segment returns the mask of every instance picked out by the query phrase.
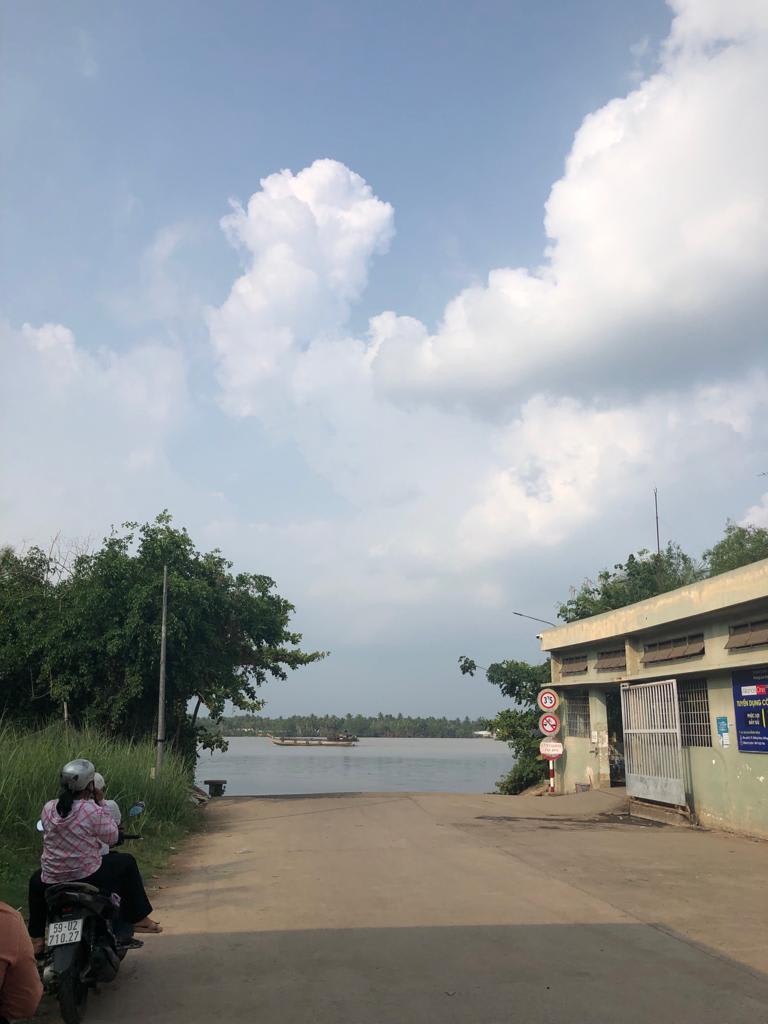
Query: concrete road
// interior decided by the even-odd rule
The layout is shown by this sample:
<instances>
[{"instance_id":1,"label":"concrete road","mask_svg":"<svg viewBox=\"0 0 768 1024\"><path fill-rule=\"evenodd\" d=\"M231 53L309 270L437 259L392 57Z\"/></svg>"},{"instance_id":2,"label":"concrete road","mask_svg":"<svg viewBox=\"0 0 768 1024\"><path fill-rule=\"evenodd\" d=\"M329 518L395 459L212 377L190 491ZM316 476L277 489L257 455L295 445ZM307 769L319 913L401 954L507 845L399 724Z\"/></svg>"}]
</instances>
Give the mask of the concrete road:
<instances>
[{"instance_id":1,"label":"concrete road","mask_svg":"<svg viewBox=\"0 0 768 1024\"><path fill-rule=\"evenodd\" d=\"M547 1024L611 1019L627 1024L742 1024L768 1023L768 903L765 880L767 844L719 834L630 824L611 794L591 793L565 798L379 794L314 798L226 798L207 808L207 832L191 841L153 897L166 931L126 960L119 981L91 1000L90 1024L233 1022L348 1024L452 1024L460 1022Z\"/></svg>"}]
</instances>

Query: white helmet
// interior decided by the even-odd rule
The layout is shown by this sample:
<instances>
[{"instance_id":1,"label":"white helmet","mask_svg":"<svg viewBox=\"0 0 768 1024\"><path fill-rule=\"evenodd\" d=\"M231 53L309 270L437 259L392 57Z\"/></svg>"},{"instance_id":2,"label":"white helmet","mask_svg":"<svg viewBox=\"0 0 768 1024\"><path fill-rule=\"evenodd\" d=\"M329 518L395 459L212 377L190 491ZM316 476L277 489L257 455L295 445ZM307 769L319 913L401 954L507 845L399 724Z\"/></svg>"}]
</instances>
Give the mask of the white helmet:
<instances>
[{"instance_id":1,"label":"white helmet","mask_svg":"<svg viewBox=\"0 0 768 1024\"><path fill-rule=\"evenodd\" d=\"M94 764L85 759L76 759L65 764L60 773L61 787L76 793L86 789L89 784L94 780L95 770Z\"/></svg>"}]
</instances>

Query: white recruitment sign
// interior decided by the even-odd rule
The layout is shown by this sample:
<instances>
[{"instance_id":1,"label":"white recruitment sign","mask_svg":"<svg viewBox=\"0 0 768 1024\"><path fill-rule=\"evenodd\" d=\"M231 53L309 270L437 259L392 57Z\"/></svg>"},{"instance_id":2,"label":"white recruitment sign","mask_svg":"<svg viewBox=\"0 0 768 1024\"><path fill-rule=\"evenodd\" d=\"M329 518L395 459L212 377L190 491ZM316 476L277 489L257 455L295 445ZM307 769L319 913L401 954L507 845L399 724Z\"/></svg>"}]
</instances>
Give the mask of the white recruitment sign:
<instances>
[{"instance_id":1,"label":"white recruitment sign","mask_svg":"<svg viewBox=\"0 0 768 1024\"><path fill-rule=\"evenodd\" d=\"M540 709L544 712L550 712L554 711L558 708L560 701L559 696L555 690L548 688L540 690L537 696L537 702Z\"/></svg>"},{"instance_id":2,"label":"white recruitment sign","mask_svg":"<svg viewBox=\"0 0 768 1024\"><path fill-rule=\"evenodd\" d=\"M562 742L545 738L540 741L540 754L547 759L553 761L562 757L564 750Z\"/></svg>"}]
</instances>

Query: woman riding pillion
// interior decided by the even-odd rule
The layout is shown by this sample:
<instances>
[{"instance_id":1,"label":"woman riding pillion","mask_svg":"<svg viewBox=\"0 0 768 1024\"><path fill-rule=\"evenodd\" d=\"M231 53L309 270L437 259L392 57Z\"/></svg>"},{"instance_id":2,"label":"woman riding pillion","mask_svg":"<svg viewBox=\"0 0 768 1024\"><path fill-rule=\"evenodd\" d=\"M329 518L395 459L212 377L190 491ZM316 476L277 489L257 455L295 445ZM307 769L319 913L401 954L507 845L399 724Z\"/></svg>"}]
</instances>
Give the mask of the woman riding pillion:
<instances>
[{"instance_id":1,"label":"woman riding pillion","mask_svg":"<svg viewBox=\"0 0 768 1024\"><path fill-rule=\"evenodd\" d=\"M122 814L119 806L116 801L106 797L106 782L102 773L96 772L94 776L94 799L97 804L107 809L118 827L119 834L121 832L122 818ZM102 855L106 855L110 852L108 844L102 847ZM117 840L119 845L122 837Z\"/></svg>"},{"instance_id":2,"label":"woman riding pillion","mask_svg":"<svg viewBox=\"0 0 768 1024\"><path fill-rule=\"evenodd\" d=\"M29 931L36 952L42 952L47 912L45 892L48 885L69 882L85 882L121 896L120 914L138 932L158 932L163 929L149 917L152 907L147 897L135 859L129 854L112 854L102 859L102 844L110 846L118 841L118 827L109 809L94 801L95 766L84 758L67 763L60 772L61 792L57 800L50 800L42 810L43 846L41 870L34 873L29 884Z\"/></svg>"}]
</instances>

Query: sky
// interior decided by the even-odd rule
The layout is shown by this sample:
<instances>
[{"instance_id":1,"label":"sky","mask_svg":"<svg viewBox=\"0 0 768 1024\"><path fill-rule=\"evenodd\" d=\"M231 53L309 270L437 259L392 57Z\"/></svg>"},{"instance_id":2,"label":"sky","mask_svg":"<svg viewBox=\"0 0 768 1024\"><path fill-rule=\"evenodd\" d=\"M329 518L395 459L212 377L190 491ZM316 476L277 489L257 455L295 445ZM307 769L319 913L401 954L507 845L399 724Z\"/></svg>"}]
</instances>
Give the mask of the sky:
<instances>
[{"instance_id":1,"label":"sky","mask_svg":"<svg viewBox=\"0 0 768 1024\"><path fill-rule=\"evenodd\" d=\"M114 2L31 0L0 7L0 129L5 157L0 176L0 542L23 547L61 536L96 545L114 523L148 520L167 507L201 549L220 548L239 569L269 574L296 608L293 624L308 648L330 650L330 658L265 687L266 714L375 712L491 716L504 702L488 682L459 675L457 657L538 659L537 624L513 611L551 620L573 585L655 542L653 488L658 487L662 535L696 556L719 538L727 519L768 526L767 310L768 264L768 6L761 0L603 0L390 2Z\"/></svg>"}]
</instances>

